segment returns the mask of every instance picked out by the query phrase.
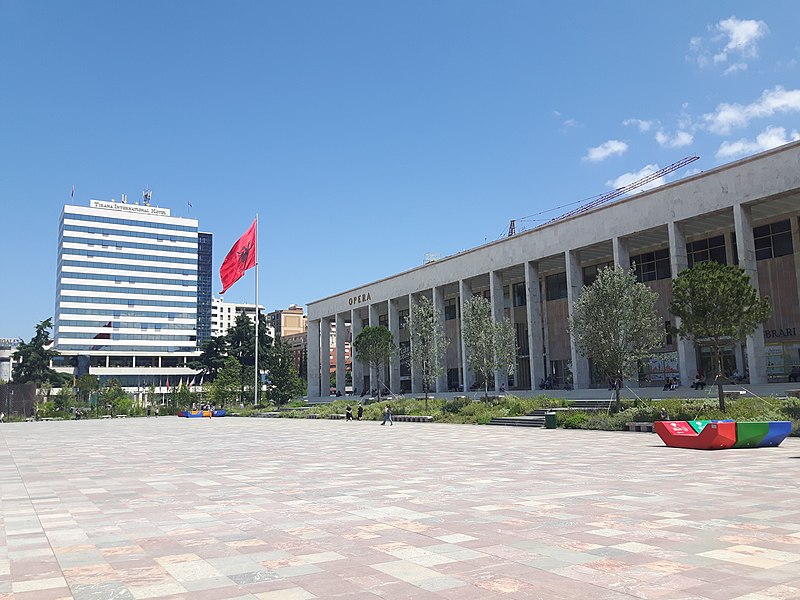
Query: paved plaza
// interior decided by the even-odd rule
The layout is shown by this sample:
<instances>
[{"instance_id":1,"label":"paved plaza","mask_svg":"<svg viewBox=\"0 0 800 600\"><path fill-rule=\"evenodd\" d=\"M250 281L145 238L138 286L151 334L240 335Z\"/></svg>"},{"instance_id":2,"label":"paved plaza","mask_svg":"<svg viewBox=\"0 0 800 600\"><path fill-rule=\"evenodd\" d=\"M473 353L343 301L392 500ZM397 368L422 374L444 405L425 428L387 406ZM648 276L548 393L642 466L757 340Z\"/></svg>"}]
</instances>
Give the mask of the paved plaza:
<instances>
[{"instance_id":1,"label":"paved plaza","mask_svg":"<svg viewBox=\"0 0 800 600\"><path fill-rule=\"evenodd\" d=\"M666 448L654 434L598 432L437 424L356 422L250 418L188 419L161 418L0 424L0 599L36 600L213 599L487 599L514 598L623 600L632 598L773 600L800 598L800 439L787 439L781 447L707 452Z\"/></svg>"}]
</instances>

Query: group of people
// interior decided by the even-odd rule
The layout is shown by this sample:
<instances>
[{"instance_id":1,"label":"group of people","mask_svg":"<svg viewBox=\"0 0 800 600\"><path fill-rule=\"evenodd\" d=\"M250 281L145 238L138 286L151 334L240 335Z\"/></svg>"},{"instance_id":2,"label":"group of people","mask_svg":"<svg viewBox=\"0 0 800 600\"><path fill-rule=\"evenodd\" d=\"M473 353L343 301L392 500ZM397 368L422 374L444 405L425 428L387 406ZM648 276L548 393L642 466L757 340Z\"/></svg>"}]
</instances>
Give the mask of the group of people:
<instances>
[{"instance_id":1,"label":"group of people","mask_svg":"<svg viewBox=\"0 0 800 600\"><path fill-rule=\"evenodd\" d=\"M381 425L385 425L388 421L389 425L393 425L391 406L387 403L384 408L384 418ZM350 421L354 420L352 407L348 404L345 409L345 420ZM357 420L362 420L364 407L360 401L357 408Z\"/></svg>"},{"instance_id":2,"label":"group of people","mask_svg":"<svg viewBox=\"0 0 800 600\"><path fill-rule=\"evenodd\" d=\"M677 376L671 378L667 377L664 384L663 389L665 391L672 390L676 390L680 386L680 382Z\"/></svg>"},{"instance_id":3,"label":"group of people","mask_svg":"<svg viewBox=\"0 0 800 600\"><path fill-rule=\"evenodd\" d=\"M346 421L354 420L352 407L349 405L347 405L345 411ZM360 401L357 408L357 418L359 421L362 420L363 414L363 405Z\"/></svg>"},{"instance_id":4,"label":"group of people","mask_svg":"<svg viewBox=\"0 0 800 600\"><path fill-rule=\"evenodd\" d=\"M699 369L696 373L694 380L691 387L696 390L702 390L706 387L705 375L703 370Z\"/></svg>"}]
</instances>

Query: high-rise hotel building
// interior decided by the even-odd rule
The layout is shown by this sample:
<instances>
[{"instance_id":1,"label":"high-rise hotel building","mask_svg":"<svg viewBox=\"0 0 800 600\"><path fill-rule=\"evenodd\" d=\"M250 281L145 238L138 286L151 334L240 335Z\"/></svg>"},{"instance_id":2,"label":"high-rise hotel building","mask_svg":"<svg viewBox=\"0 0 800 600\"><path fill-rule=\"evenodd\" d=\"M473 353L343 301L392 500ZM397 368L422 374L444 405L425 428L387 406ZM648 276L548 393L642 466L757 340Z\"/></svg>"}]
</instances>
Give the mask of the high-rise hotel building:
<instances>
[{"instance_id":1,"label":"high-rise hotel building","mask_svg":"<svg viewBox=\"0 0 800 600\"><path fill-rule=\"evenodd\" d=\"M162 387L189 380L196 373L187 365L198 353L198 340L210 336L211 288L211 234L199 233L197 219L170 216L170 209L142 204L91 200L89 206L65 205L60 220L54 330L55 348L60 354L54 366L79 375L88 372L98 376L103 383L114 377L128 388Z\"/></svg>"}]
</instances>

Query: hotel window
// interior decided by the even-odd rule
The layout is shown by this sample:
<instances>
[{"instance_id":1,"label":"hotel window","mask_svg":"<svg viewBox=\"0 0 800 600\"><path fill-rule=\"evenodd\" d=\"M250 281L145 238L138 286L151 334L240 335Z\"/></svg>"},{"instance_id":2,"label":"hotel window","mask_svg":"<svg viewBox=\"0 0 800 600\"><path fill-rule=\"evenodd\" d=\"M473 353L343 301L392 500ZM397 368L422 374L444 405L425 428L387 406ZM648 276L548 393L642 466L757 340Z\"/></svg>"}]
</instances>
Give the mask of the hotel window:
<instances>
[{"instance_id":1,"label":"hotel window","mask_svg":"<svg viewBox=\"0 0 800 600\"><path fill-rule=\"evenodd\" d=\"M721 235L706 239L688 243L687 247L688 264L690 268L695 264L712 261L722 264L727 264L724 235Z\"/></svg>"},{"instance_id":2,"label":"hotel window","mask_svg":"<svg viewBox=\"0 0 800 600\"><path fill-rule=\"evenodd\" d=\"M444 320L453 320L457 318L457 299L446 299L444 305Z\"/></svg>"},{"instance_id":3,"label":"hotel window","mask_svg":"<svg viewBox=\"0 0 800 600\"><path fill-rule=\"evenodd\" d=\"M759 260L777 257L792 254L793 249L790 220L782 221L754 228L753 230L756 259Z\"/></svg>"},{"instance_id":4,"label":"hotel window","mask_svg":"<svg viewBox=\"0 0 800 600\"><path fill-rule=\"evenodd\" d=\"M548 276L545 279L547 296L546 297L548 301L567 298L567 283L566 272Z\"/></svg>"},{"instance_id":5,"label":"hotel window","mask_svg":"<svg viewBox=\"0 0 800 600\"><path fill-rule=\"evenodd\" d=\"M636 255L630 259L632 268L635 264L635 273L638 281L643 282L656 280L667 279L671 277L670 258L668 249Z\"/></svg>"},{"instance_id":6,"label":"hotel window","mask_svg":"<svg viewBox=\"0 0 800 600\"><path fill-rule=\"evenodd\" d=\"M380 326L388 328L388 314L384 314L379 316L379 326Z\"/></svg>"},{"instance_id":7,"label":"hotel window","mask_svg":"<svg viewBox=\"0 0 800 600\"><path fill-rule=\"evenodd\" d=\"M405 329L407 325L407 320L409 317L409 309L399 310L398 313L399 325L399 329Z\"/></svg>"}]
</instances>

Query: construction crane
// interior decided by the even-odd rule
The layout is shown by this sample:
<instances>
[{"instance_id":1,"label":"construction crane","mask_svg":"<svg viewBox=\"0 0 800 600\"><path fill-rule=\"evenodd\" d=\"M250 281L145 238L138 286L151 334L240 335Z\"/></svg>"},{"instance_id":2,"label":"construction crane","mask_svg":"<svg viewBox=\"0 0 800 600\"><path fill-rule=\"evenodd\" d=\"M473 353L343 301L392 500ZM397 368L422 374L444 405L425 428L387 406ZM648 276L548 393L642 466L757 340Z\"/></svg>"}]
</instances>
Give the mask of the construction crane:
<instances>
[{"instance_id":1,"label":"construction crane","mask_svg":"<svg viewBox=\"0 0 800 600\"><path fill-rule=\"evenodd\" d=\"M549 220L545 224L551 223L560 220L585 212L610 201L660 178L692 163L701 157L694 155L682 159L664 168L654 172L638 180L609 192L596 197L589 202L577 208L559 216ZM514 219L510 221L508 233L508 238L516 234L516 222L525 219Z\"/></svg>"}]
</instances>

